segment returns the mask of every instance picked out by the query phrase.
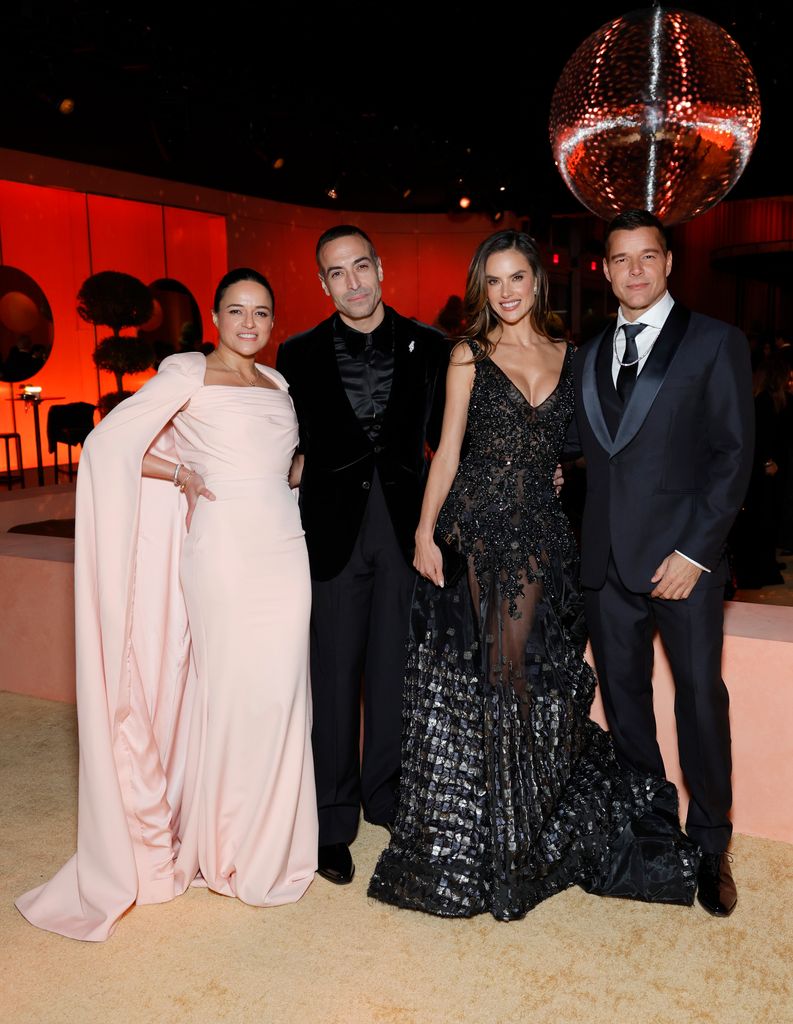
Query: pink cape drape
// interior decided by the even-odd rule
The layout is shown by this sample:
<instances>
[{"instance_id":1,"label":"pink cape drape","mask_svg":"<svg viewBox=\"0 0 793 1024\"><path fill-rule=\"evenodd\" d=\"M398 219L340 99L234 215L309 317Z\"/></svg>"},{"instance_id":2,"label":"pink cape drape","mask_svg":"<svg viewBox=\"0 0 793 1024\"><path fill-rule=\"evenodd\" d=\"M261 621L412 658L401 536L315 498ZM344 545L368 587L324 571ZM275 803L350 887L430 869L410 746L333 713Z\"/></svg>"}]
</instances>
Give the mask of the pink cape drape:
<instances>
[{"instance_id":1,"label":"pink cape drape","mask_svg":"<svg viewBox=\"0 0 793 1024\"><path fill-rule=\"evenodd\" d=\"M162 481L141 478L141 461L149 448L173 460L168 422L203 384L205 357L197 352L166 358L157 374L139 392L116 408L89 436L81 456L76 499L75 578L76 667L80 754L77 852L50 881L18 898L15 905L36 926L75 938L98 941L110 936L119 918L133 905L167 901L190 884L191 879L175 879L174 868L184 766L185 723L193 690L188 623L178 578L186 505L178 490Z\"/></svg>"}]
</instances>

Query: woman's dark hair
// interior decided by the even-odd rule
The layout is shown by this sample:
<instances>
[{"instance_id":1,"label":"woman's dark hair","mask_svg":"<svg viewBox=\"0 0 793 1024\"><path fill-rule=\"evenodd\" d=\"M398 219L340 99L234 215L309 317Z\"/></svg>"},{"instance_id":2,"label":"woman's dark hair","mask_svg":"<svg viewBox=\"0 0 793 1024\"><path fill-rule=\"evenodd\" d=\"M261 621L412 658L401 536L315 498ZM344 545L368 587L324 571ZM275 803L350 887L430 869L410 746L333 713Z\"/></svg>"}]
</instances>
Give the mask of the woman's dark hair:
<instances>
[{"instance_id":1,"label":"woman's dark hair","mask_svg":"<svg viewBox=\"0 0 793 1024\"><path fill-rule=\"evenodd\" d=\"M250 268L242 267L228 271L221 279L216 288L212 309L214 313L218 313L223 296L228 288L237 283L244 281L251 281L261 285L267 290L270 296L273 316L275 311L275 299L272 287L265 276Z\"/></svg>"},{"instance_id":2,"label":"woman's dark hair","mask_svg":"<svg viewBox=\"0 0 793 1024\"><path fill-rule=\"evenodd\" d=\"M492 254L514 250L525 256L533 274L535 285L535 299L529 315L532 328L539 334L554 342L563 340L559 335L559 321L550 308L548 278L542 265L536 243L528 234L510 228L495 233L484 240L476 250L468 270L464 302L469 323L463 337L478 341L479 349L473 360L478 362L490 355L496 344L487 337L500 325L500 320L488 303L486 265Z\"/></svg>"}]
</instances>

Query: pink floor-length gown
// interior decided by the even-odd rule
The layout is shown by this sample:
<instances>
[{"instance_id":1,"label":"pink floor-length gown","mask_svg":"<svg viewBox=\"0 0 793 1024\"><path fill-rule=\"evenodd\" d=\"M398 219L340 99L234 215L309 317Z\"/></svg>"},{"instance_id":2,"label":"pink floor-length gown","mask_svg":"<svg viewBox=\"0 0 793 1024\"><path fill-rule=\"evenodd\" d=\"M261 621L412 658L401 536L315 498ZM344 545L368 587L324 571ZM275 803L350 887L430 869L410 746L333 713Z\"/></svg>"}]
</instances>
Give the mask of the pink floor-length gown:
<instances>
[{"instance_id":1,"label":"pink floor-length gown","mask_svg":"<svg viewBox=\"0 0 793 1024\"><path fill-rule=\"evenodd\" d=\"M307 554L297 504L286 482L298 429L291 401L285 390L212 386L201 389L173 422L179 460L199 468L216 501L199 500L182 552L181 579L189 619L198 688L193 702L180 825L181 844L176 860L176 884L182 889L199 873L209 888L260 906L297 900L313 878L316 856L316 808L310 745L310 695L307 683L311 589Z\"/></svg>"},{"instance_id":2,"label":"pink floor-length gown","mask_svg":"<svg viewBox=\"0 0 793 1024\"><path fill-rule=\"evenodd\" d=\"M310 577L298 507L288 486L288 470L297 439L296 417L282 376L263 366L277 388L204 387L205 357L191 352L164 360L157 375L99 424L84 448L78 481L75 576L78 720L81 740L77 852L50 881L17 898L16 906L33 925L74 938L101 942L132 905L168 901L194 883L263 907L298 900L311 882L316 865L317 817L310 739L311 708L308 672ZM146 449L199 468L218 500L199 500L189 535L184 530L185 500L167 482L140 478L140 464Z\"/></svg>"}]
</instances>

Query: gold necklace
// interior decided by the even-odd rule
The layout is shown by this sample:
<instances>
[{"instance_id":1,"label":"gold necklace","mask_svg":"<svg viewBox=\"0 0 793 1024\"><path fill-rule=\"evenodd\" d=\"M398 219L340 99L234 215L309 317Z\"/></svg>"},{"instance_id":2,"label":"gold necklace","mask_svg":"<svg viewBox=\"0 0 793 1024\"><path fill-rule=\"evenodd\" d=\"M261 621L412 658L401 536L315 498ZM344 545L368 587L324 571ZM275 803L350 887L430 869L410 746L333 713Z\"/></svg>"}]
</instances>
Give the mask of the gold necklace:
<instances>
[{"instance_id":1,"label":"gold necklace","mask_svg":"<svg viewBox=\"0 0 793 1024\"><path fill-rule=\"evenodd\" d=\"M254 372L256 375L253 381L247 380L241 372L228 364L225 361L220 355L218 350L216 350L215 354L217 358L226 369L238 375L243 382L248 386L253 387L258 387L259 374L254 363Z\"/></svg>"}]
</instances>

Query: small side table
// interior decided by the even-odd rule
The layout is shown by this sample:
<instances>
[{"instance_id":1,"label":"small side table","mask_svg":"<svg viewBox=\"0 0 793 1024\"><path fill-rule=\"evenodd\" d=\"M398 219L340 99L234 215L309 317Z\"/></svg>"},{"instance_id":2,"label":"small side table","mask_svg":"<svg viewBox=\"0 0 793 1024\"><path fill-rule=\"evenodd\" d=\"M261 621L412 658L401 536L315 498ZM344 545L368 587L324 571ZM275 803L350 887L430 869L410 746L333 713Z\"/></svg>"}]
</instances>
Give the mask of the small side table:
<instances>
[{"instance_id":1,"label":"small side table","mask_svg":"<svg viewBox=\"0 0 793 1024\"><path fill-rule=\"evenodd\" d=\"M32 405L34 414L34 419L37 461L38 479L39 486L44 486L44 474L42 450L39 406L46 401L57 401L61 400L66 396L43 396L39 393L27 394L23 393L18 400L23 402L26 405Z\"/></svg>"}]
</instances>

